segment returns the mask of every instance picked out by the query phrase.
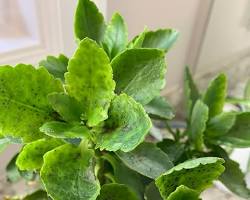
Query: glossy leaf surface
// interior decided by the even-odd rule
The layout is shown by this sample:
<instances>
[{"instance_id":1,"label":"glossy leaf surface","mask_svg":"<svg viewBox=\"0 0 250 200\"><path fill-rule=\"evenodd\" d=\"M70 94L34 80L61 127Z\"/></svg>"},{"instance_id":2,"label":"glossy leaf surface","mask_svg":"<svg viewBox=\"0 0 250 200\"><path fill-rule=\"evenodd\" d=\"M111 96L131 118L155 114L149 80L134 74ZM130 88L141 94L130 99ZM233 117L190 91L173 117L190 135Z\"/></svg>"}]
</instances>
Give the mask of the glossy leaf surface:
<instances>
[{"instance_id":1,"label":"glossy leaf surface","mask_svg":"<svg viewBox=\"0 0 250 200\"><path fill-rule=\"evenodd\" d=\"M75 14L74 29L75 35L78 41L80 41L87 37L92 39L98 42L102 41L105 29L105 23L103 15L101 14L96 6L93 1L87 0L79 0Z\"/></svg>"}]
</instances>

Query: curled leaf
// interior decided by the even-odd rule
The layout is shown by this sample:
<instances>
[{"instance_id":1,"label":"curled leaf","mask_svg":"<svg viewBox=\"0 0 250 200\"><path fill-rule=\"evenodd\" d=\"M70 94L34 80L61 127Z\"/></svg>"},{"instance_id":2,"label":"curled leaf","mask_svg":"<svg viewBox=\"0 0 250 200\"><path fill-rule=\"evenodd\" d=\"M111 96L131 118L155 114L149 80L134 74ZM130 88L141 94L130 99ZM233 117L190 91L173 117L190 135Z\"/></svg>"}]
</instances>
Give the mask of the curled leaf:
<instances>
[{"instance_id":1,"label":"curled leaf","mask_svg":"<svg viewBox=\"0 0 250 200\"><path fill-rule=\"evenodd\" d=\"M115 97L111 103L109 111L109 118L105 123L103 132L99 133L96 137L96 148L100 148L102 150L115 151L119 150L127 152L132 150L143 141L149 130L151 126L151 122L149 118L140 104L136 102L130 97L125 94L120 95Z\"/></svg>"},{"instance_id":2,"label":"curled leaf","mask_svg":"<svg viewBox=\"0 0 250 200\"><path fill-rule=\"evenodd\" d=\"M205 158L200 158L192 160L187 161L176 166L160 176L156 180L156 184L163 198L167 200L170 195L180 186L182 185L196 191L200 193L212 184L212 181L218 178L224 170L223 164L224 160L220 158L212 157L203 157Z\"/></svg>"},{"instance_id":3,"label":"curled leaf","mask_svg":"<svg viewBox=\"0 0 250 200\"><path fill-rule=\"evenodd\" d=\"M43 164L43 155L49 151L65 143L60 140L56 139L41 139L36 141L35 141L24 146L24 147L18 156L16 162L16 164L20 170L36 170L41 168Z\"/></svg>"}]
</instances>

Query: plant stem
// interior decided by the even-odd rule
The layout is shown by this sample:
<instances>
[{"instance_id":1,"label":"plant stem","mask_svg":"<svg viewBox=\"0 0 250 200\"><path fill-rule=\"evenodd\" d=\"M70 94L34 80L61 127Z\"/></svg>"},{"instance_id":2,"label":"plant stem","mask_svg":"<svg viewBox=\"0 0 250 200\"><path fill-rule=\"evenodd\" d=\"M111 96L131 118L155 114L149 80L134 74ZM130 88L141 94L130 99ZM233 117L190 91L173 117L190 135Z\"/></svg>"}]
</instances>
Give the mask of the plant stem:
<instances>
[{"instance_id":1,"label":"plant stem","mask_svg":"<svg viewBox=\"0 0 250 200\"><path fill-rule=\"evenodd\" d=\"M177 135L176 132L173 131L171 127L168 123L167 120L165 124L166 124L166 127L170 134L174 137L175 141L178 141L179 139L178 133Z\"/></svg>"}]
</instances>

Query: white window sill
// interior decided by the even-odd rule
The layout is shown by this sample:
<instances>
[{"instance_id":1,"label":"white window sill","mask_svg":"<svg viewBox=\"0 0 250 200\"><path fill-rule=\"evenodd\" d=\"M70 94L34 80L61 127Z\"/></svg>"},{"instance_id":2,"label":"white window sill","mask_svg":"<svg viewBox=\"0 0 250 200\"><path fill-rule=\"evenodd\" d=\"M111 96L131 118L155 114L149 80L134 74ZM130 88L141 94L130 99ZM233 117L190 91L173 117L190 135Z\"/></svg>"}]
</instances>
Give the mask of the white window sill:
<instances>
[{"instance_id":1,"label":"white window sill","mask_svg":"<svg viewBox=\"0 0 250 200\"><path fill-rule=\"evenodd\" d=\"M7 53L21 49L27 48L27 47L39 45L39 40L30 38L31 37L23 37L21 38L0 38L0 54Z\"/></svg>"}]
</instances>

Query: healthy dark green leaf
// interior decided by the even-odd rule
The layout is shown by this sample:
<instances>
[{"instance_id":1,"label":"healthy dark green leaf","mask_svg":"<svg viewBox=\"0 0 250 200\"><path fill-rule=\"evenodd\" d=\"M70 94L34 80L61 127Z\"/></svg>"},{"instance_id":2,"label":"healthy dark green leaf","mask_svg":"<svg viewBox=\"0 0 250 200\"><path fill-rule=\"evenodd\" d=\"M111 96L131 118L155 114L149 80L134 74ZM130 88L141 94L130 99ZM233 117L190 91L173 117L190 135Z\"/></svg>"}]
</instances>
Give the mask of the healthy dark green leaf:
<instances>
[{"instance_id":1,"label":"healthy dark green leaf","mask_svg":"<svg viewBox=\"0 0 250 200\"><path fill-rule=\"evenodd\" d=\"M95 42L87 38L80 42L79 46L73 57L69 60L68 71L65 75L66 85L66 89L70 96L74 97L75 99L83 104L82 117L81 115L82 120L86 120L88 126L95 126L109 117L107 114L111 99L113 98L114 94L115 83L112 78L112 69L110 64L109 59L104 50L99 47Z\"/></svg>"},{"instance_id":2,"label":"healthy dark green leaf","mask_svg":"<svg viewBox=\"0 0 250 200\"><path fill-rule=\"evenodd\" d=\"M36 170L41 168L43 164L43 155L49 151L55 148L64 144L65 143L60 140L56 139L42 139L35 141L24 146L24 147L18 156L16 162L16 164L20 170Z\"/></svg>"},{"instance_id":3,"label":"healthy dark green leaf","mask_svg":"<svg viewBox=\"0 0 250 200\"><path fill-rule=\"evenodd\" d=\"M203 134L206 129L206 123L208 119L208 115L209 111L207 106L201 100L197 100L194 106L191 116L190 126L189 127L188 132L190 140L192 141L196 149L201 151L203 147L203 141L204 143Z\"/></svg>"},{"instance_id":4,"label":"healthy dark green leaf","mask_svg":"<svg viewBox=\"0 0 250 200\"><path fill-rule=\"evenodd\" d=\"M191 115L193 108L193 107L195 103L200 97L200 95L196 85L194 82L194 81L188 67L185 68L184 79L184 91L185 101L187 113L186 113L188 121L191 117Z\"/></svg>"},{"instance_id":5,"label":"healthy dark green leaf","mask_svg":"<svg viewBox=\"0 0 250 200\"><path fill-rule=\"evenodd\" d=\"M48 196L46 191L42 190L38 190L34 192L25 196L22 200L50 200L50 198Z\"/></svg>"},{"instance_id":6,"label":"healthy dark green leaf","mask_svg":"<svg viewBox=\"0 0 250 200\"><path fill-rule=\"evenodd\" d=\"M109 55L110 59L112 59L118 54L126 48L128 34L126 25L122 17L117 13L115 13L112 18L110 23L107 27L104 38L104 40L102 43L103 46L108 55Z\"/></svg>"},{"instance_id":7,"label":"healthy dark green leaf","mask_svg":"<svg viewBox=\"0 0 250 200\"><path fill-rule=\"evenodd\" d=\"M74 30L76 38L80 41L87 37L92 39L98 42L102 41L105 30L105 23L103 15L99 12L97 7L96 6L92 1L88 0L79 0L78 3L77 8L75 13Z\"/></svg>"},{"instance_id":8,"label":"healthy dark green leaf","mask_svg":"<svg viewBox=\"0 0 250 200\"><path fill-rule=\"evenodd\" d=\"M81 104L74 98L67 95L63 93L52 93L48 95L48 100L49 102L52 106L54 110L58 112L63 119L68 122L80 122L81 115L83 110L84 109L82 104Z\"/></svg>"},{"instance_id":9,"label":"healthy dark green leaf","mask_svg":"<svg viewBox=\"0 0 250 200\"><path fill-rule=\"evenodd\" d=\"M169 120L173 118L174 118L174 113L173 109L169 103L164 97L159 96L157 97L156 97L146 105L144 107L146 111L151 117L156 118L165 119Z\"/></svg>"},{"instance_id":10,"label":"healthy dark green leaf","mask_svg":"<svg viewBox=\"0 0 250 200\"><path fill-rule=\"evenodd\" d=\"M214 155L221 157L225 160L225 165L224 163L225 169L224 173L220 176L219 180L230 190L236 194L244 198L249 199L250 197L250 191L247 187L247 185L245 181L245 176L243 172L241 170L238 163L230 159L225 150L218 146L214 146L213 148L214 152Z\"/></svg>"},{"instance_id":11,"label":"healthy dark green leaf","mask_svg":"<svg viewBox=\"0 0 250 200\"><path fill-rule=\"evenodd\" d=\"M109 119L105 122L105 126L102 133L97 134L96 143L96 148L100 148L100 150L116 151L119 150L127 152L132 150L143 141L149 130L151 126L151 122L149 118L140 104L136 102L130 97L125 94L120 95L115 97L111 103L109 111Z\"/></svg>"},{"instance_id":12,"label":"healthy dark green leaf","mask_svg":"<svg viewBox=\"0 0 250 200\"><path fill-rule=\"evenodd\" d=\"M18 156L18 154L17 154L15 155L14 155L7 165L6 168L6 173L7 181L11 183L14 183L18 181L22 178L18 169L16 165L16 160Z\"/></svg>"},{"instance_id":13,"label":"healthy dark green leaf","mask_svg":"<svg viewBox=\"0 0 250 200\"><path fill-rule=\"evenodd\" d=\"M80 148L70 144L65 144L45 154L44 159L44 164L41 170L41 177L44 184L46 190L51 197L55 200L95 200L99 194L100 190L100 186L98 181L95 176L94 171L94 151L86 148L86 146Z\"/></svg>"},{"instance_id":14,"label":"healthy dark green leaf","mask_svg":"<svg viewBox=\"0 0 250 200\"><path fill-rule=\"evenodd\" d=\"M228 132L232 127L235 123L236 118L237 114L238 113L232 112L224 112L216 116L209 120L205 134L208 138L214 138L222 136L227 134Z\"/></svg>"},{"instance_id":15,"label":"healthy dark green leaf","mask_svg":"<svg viewBox=\"0 0 250 200\"><path fill-rule=\"evenodd\" d=\"M146 28L142 33L138 35L129 43L128 47L131 48L152 48L164 50L166 52L169 50L177 39L179 34L176 30L170 29L159 29L155 31L148 31Z\"/></svg>"},{"instance_id":16,"label":"healthy dark green leaf","mask_svg":"<svg viewBox=\"0 0 250 200\"><path fill-rule=\"evenodd\" d=\"M156 186L154 181L152 182L146 187L145 192L145 199L148 200L163 200L161 196L157 187Z\"/></svg>"},{"instance_id":17,"label":"healthy dark green leaf","mask_svg":"<svg viewBox=\"0 0 250 200\"><path fill-rule=\"evenodd\" d=\"M174 163L177 163L179 160L183 155L185 151L184 145L180 143L178 143L173 140L167 139L165 139L158 143L157 142L157 146L168 155L169 159Z\"/></svg>"},{"instance_id":18,"label":"healthy dark green leaf","mask_svg":"<svg viewBox=\"0 0 250 200\"><path fill-rule=\"evenodd\" d=\"M244 112L236 114L236 118L234 123L232 127L231 127L229 131L222 135L222 133L219 137L213 138L212 142L216 144L222 144L229 145L229 146L242 148L246 147L250 147L250 112Z\"/></svg>"},{"instance_id":19,"label":"healthy dark green leaf","mask_svg":"<svg viewBox=\"0 0 250 200\"><path fill-rule=\"evenodd\" d=\"M144 183L142 179L141 175L130 169L123 164L121 160L120 160L115 156L113 156L109 154L105 154L103 157L103 159L107 160L112 166L113 170L113 176L114 182L121 184L123 184L127 186L135 192L139 200L144 200L143 195L144 197Z\"/></svg>"},{"instance_id":20,"label":"healthy dark green leaf","mask_svg":"<svg viewBox=\"0 0 250 200\"><path fill-rule=\"evenodd\" d=\"M166 171L173 167L173 163L170 160L167 154L160 150L160 148L156 147L156 145L152 143L147 143L145 142L136 147L134 150L126 153L120 151L116 152L116 153L120 159L124 162L126 166L139 173L147 177L154 179L159 176Z\"/></svg>"},{"instance_id":21,"label":"healthy dark green leaf","mask_svg":"<svg viewBox=\"0 0 250 200\"><path fill-rule=\"evenodd\" d=\"M116 82L116 91L118 94L122 92L126 93L132 97L137 101L144 105L150 102L154 97L159 96L160 90L164 87L165 81L165 76L166 68L164 52L160 50L156 49L128 49L115 57L111 63L112 67L113 67L114 79Z\"/></svg>"},{"instance_id":22,"label":"healthy dark green leaf","mask_svg":"<svg viewBox=\"0 0 250 200\"><path fill-rule=\"evenodd\" d=\"M90 133L89 129L87 127L80 124L70 124L63 122L56 121L52 121L52 122L45 123L41 128L40 126L40 131L45 133L45 134L55 138L88 138Z\"/></svg>"},{"instance_id":23,"label":"healthy dark green leaf","mask_svg":"<svg viewBox=\"0 0 250 200\"><path fill-rule=\"evenodd\" d=\"M111 184L106 184L102 186L100 196L96 199L99 200L138 200L137 196L136 195L130 188L125 185L113 183Z\"/></svg>"},{"instance_id":24,"label":"healthy dark green leaf","mask_svg":"<svg viewBox=\"0 0 250 200\"><path fill-rule=\"evenodd\" d=\"M64 80L64 74L67 70L68 62L69 60L65 55L61 54L57 57L51 56L47 56L47 58L46 59L39 62L39 66L42 66L46 68L49 72L51 74L56 78L60 78L63 82Z\"/></svg>"},{"instance_id":25,"label":"healthy dark green leaf","mask_svg":"<svg viewBox=\"0 0 250 200\"><path fill-rule=\"evenodd\" d=\"M224 160L219 158L213 157L203 157L205 158L200 158L192 160L187 161L176 166L160 176L156 180L156 184L163 198L164 199L168 199L172 192L174 192L179 186L183 185L187 187L200 193L205 189L211 185L213 180L217 179L224 170L223 164Z\"/></svg>"},{"instance_id":26,"label":"healthy dark green leaf","mask_svg":"<svg viewBox=\"0 0 250 200\"><path fill-rule=\"evenodd\" d=\"M147 31L144 37L143 42L141 46L143 48L155 48L164 50L166 52L169 50L177 39L179 34L176 30L170 29L158 29L160 30L152 31Z\"/></svg>"},{"instance_id":27,"label":"healthy dark green leaf","mask_svg":"<svg viewBox=\"0 0 250 200\"><path fill-rule=\"evenodd\" d=\"M223 110L224 105L227 91L227 80L225 75L223 74L219 74L215 79L211 81L204 95L203 99L204 103L208 106L209 110L209 118L211 118L221 113Z\"/></svg>"},{"instance_id":28,"label":"healthy dark green leaf","mask_svg":"<svg viewBox=\"0 0 250 200\"><path fill-rule=\"evenodd\" d=\"M62 92L63 89L60 81L53 78L45 68L36 69L29 65L19 64L15 68L8 66L0 67L0 114L1 134L5 136L10 136L16 138L22 138L24 142L30 142L43 137L43 133L39 132L39 127L44 123L53 119L53 109L49 104L47 98L47 94L54 92Z\"/></svg>"}]
</instances>

